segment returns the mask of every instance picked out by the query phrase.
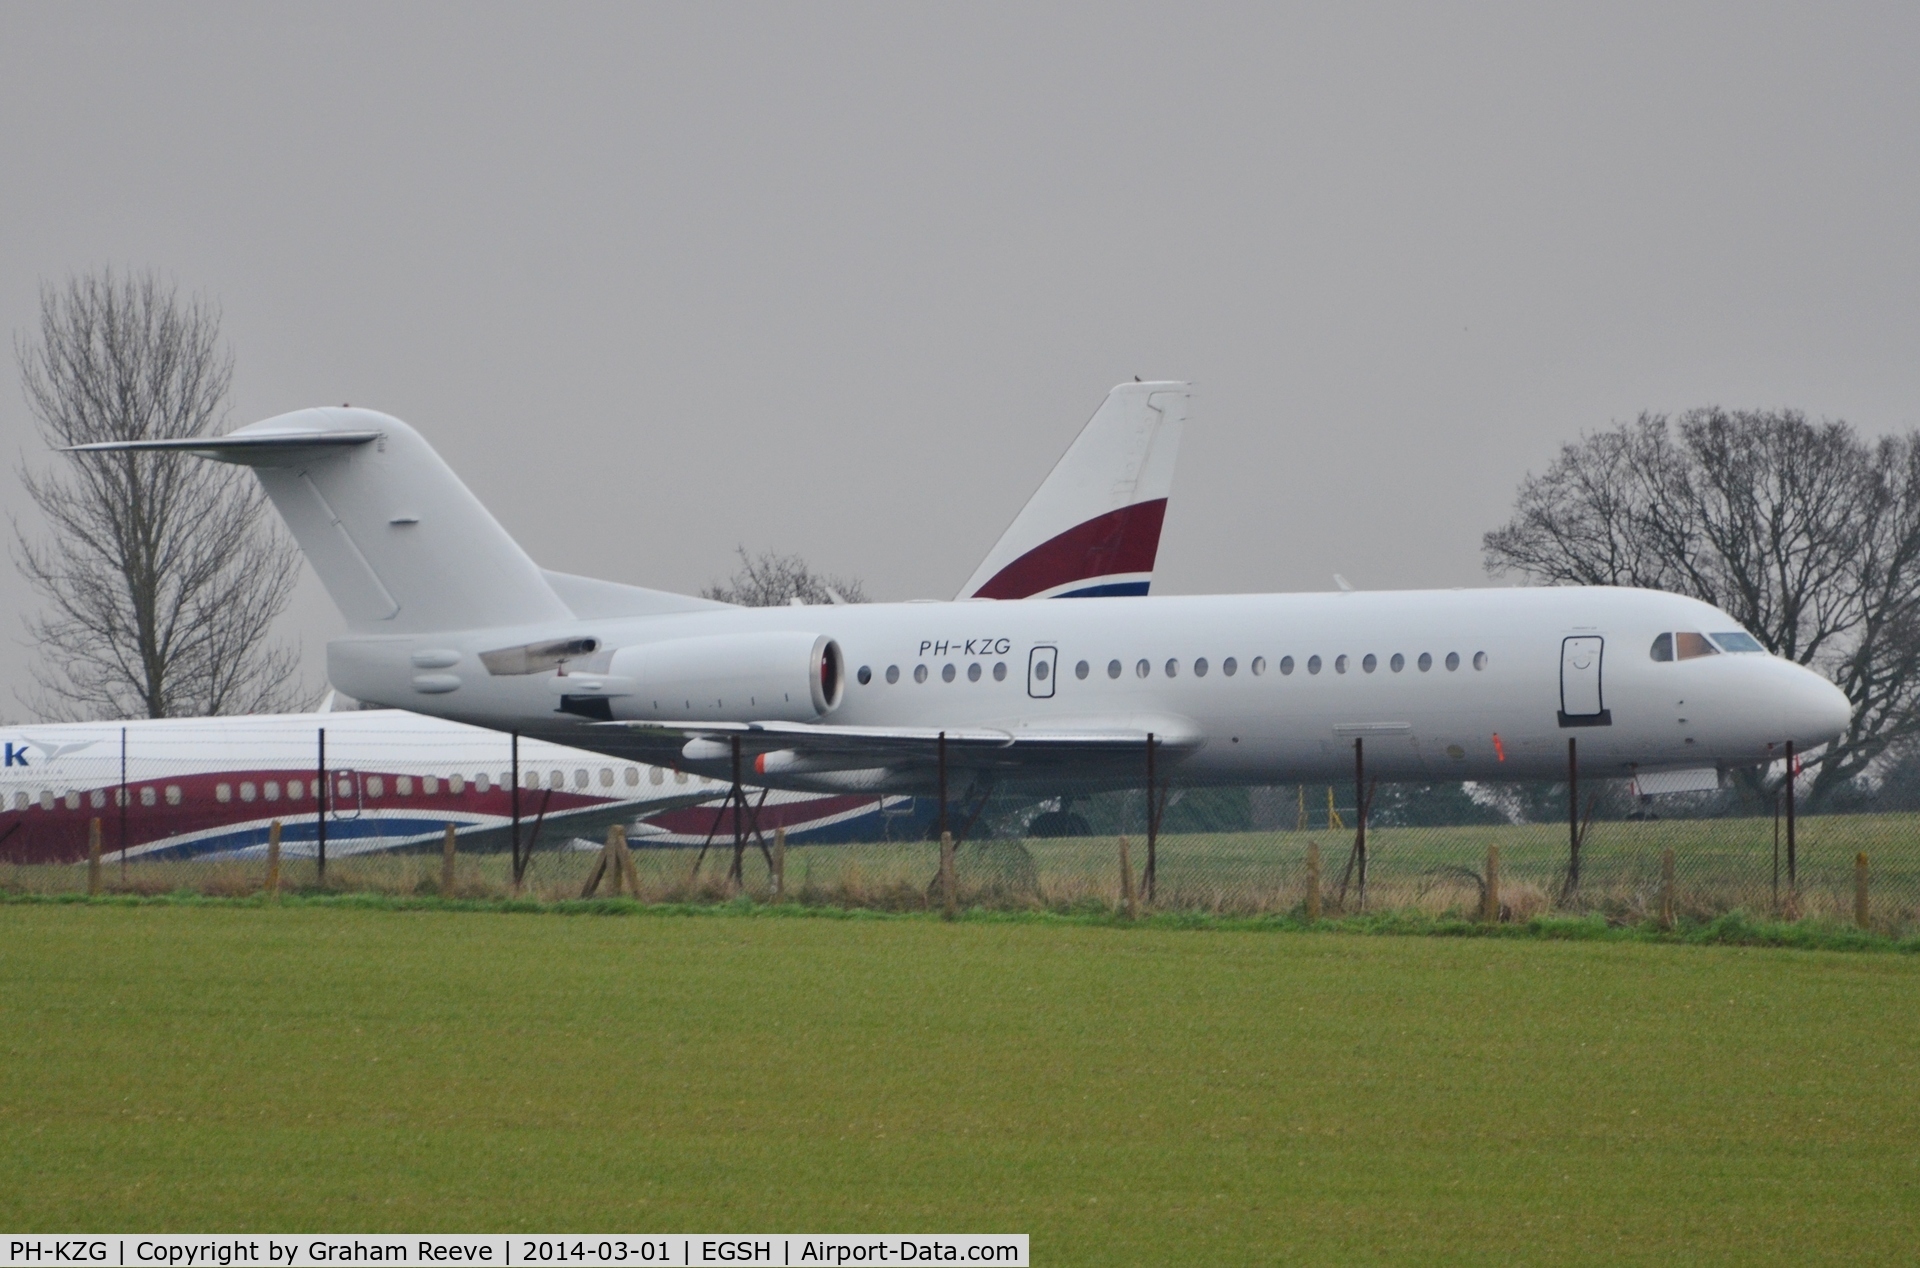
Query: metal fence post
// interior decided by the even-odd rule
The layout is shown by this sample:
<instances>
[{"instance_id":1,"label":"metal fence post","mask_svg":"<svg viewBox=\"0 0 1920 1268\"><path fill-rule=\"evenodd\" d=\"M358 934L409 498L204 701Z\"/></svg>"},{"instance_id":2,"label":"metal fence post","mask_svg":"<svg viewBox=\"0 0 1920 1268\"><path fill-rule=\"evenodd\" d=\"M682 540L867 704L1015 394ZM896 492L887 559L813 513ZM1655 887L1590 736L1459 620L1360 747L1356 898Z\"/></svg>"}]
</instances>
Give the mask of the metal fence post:
<instances>
[{"instance_id":1,"label":"metal fence post","mask_svg":"<svg viewBox=\"0 0 1920 1268\"><path fill-rule=\"evenodd\" d=\"M940 731L937 741L937 796L938 800L936 832L943 837L949 832L948 813L947 744L945 731Z\"/></svg>"},{"instance_id":2,"label":"metal fence post","mask_svg":"<svg viewBox=\"0 0 1920 1268\"><path fill-rule=\"evenodd\" d=\"M1356 811L1355 859L1358 909L1364 913L1367 905L1367 851L1366 834L1368 811L1365 778L1363 740L1357 736L1354 741Z\"/></svg>"},{"instance_id":3,"label":"metal fence post","mask_svg":"<svg viewBox=\"0 0 1920 1268\"><path fill-rule=\"evenodd\" d=\"M1131 869L1129 840L1124 834L1118 838L1118 847L1121 878L1121 894L1123 911L1127 919L1132 920L1137 916L1136 898L1133 874Z\"/></svg>"},{"instance_id":4,"label":"metal fence post","mask_svg":"<svg viewBox=\"0 0 1920 1268\"><path fill-rule=\"evenodd\" d=\"M1156 736L1149 732L1146 743L1146 772L1147 776L1146 807L1147 851L1142 883L1145 898L1150 904L1155 900L1157 880L1157 843L1159 824L1156 765Z\"/></svg>"},{"instance_id":5,"label":"metal fence post","mask_svg":"<svg viewBox=\"0 0 1920 1268\"><path fill-rule=\"evenodd\" d=\"M1786 813L1788 888L1790 901L1797 901L1796 796L1795 791L1796 759L1794 742L1790 740L1786 744Z\"/></svg>"},{"instance_id":6,"label":"metal fence post","mask_svg":"<svg viewBox=\"0 0 1920 1268\"><path fill-rule=\"evenodd\" d=\"M88 863L88 896L99 896L102 888L102 828L101 821L97 816L90 820Z\"/></svg>"},{"instance_id":7,"label":"metal fence post","mask_svg":"<svg viewBox=\"0 0 1920 1268\"><path fill-rule=\"evenodd\" d=\"M316 802L316 866L318 883L324 883L326 867L326 816L329 778L326 764L325 741L326 730L322 726L318 731L317 775L315 784Z\"/></svg>"},{"instance_id":8,"label":"metal fence post","mask_svg":"<svg viewBox=\"0 0 1920 1268\"><path fill-rule=\"evenodd\" d=\"M510 802L511 830L510 851L513 886L517 892L520 887L525 867L521 860L521 777L519 755L519 732L515 730L510 733L510 773L511 779Z\"/></svg>"},{"instance_id":9,"label":"metal fence post","mask_svg":"<svg viewBox=\"0 0 1920 1268\"><path fill-rule=\"evenodd\" d=\"M127 779L128 729L122 726L120 737L120 775L118 795L118 815L120 868L122 885L127 882L128 848L129 844L128 823L130 796Z\"/></svg>"},{"instance_id":10,"label":"metal fence post","mask_svg":"<svg viewBox=\"0 0 1920 1268\"><path fill-rule=\"evenodd\" d=\"M1577 894L1580 882L1580 857L1581 835L1579 819L1579 779L1576 738L1569 737L1567 744L1569 855L1568 875L1563 898L1570 901Z\"/></svg>"}]
</instances>

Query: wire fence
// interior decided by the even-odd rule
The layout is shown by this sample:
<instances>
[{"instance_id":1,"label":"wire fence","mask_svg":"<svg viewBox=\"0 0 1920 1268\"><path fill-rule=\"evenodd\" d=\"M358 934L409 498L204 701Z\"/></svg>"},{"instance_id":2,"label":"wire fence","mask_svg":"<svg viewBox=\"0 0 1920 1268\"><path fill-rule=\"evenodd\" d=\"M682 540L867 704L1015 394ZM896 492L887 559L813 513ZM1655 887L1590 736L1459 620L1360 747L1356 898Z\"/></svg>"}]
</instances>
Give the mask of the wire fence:
<instances>
[{"instance_id":1,"label":"wire fence","mask_svg":"<svg viewBox=\"0 0 1920 1268\"><path fill-rule=\"evenodd\" d=\"M649 901L772 900L908 911L942 904L937 808L928 798L830 797L731 789L714 780L465 728L414 731L351 714L331 722L333 765L319 729L234 722L223 727L224 752L207 753L190 732L128 734L108 725L73 753L40 744L0 782L0 888L18 892L257 893L264 889L565 900L619 891ZM1920 921L1920 813L1855 797L1843 810L1811 812L1746 785L1648 798L1624 780L1579 785L1372 785L1362 798L1352 784L1162 790L1151 817L1144 790L1049 802L1007 795L956 799L945 819L957 839L954 893L963 906L1117 911L1128 898L1153 910L1224 913L1405 911L1518 920L1554 912L1598 913L1616 922L1708 919L1727 912L1850 921L1901 934ZM605 844L614 830L626 843L609 863Z\"/></svg>"}]
</instances>

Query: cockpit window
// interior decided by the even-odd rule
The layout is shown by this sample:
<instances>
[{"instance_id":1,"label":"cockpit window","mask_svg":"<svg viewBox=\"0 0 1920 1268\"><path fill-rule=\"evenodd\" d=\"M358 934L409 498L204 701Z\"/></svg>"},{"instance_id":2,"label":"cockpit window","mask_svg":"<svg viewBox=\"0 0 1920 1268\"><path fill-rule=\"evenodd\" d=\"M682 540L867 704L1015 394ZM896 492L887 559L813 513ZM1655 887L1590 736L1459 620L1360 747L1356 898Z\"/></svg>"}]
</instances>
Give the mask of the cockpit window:
<instances>
[{"instance_id":1,"label":"cockpit window","mask_svg":"<svg viewBox=\"0 0 1920 1268\"><path fill-rule=\"evenodd\" d=\"M1676 659L1683 660L1718 654L1718 649L1702 634L1695 632L1675 632Z\"/></svg>"},{"instance_id":2,"label":"cockpit window","mask_svg":"<svg viewBox=\"0 0 1920 1268\"><path fill-rule=\"evenodd\" d=\"M1657 662L1668 662L1673 660L1673 637L1671 633L1660 633L1653 642L1650 651L1651 659Z\"/></svg>"},{"instance_id":3,"label":"cockpit window","mask_svg":"<svg viewBox=\"0 0 1920 1268\"><path fill-rule=\"evenodd\" d=\"M1765 649L1754 637L1743 631L1717 632L1711 635L1712 641L1724 651L1730 653L1762 653Z\"/></svg>"}]
</instances>

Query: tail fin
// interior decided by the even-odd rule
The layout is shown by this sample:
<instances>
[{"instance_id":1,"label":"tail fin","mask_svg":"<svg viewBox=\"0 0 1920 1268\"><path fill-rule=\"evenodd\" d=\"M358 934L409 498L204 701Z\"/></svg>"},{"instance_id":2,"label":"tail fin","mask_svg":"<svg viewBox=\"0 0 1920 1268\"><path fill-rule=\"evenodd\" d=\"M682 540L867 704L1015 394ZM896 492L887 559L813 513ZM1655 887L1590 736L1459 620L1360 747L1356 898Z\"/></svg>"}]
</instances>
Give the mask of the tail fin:
<instances>
[{"instance_id":1,"label":"tail fin","mask_svg":"<svg viewBox=\"0 0 1920 1268\"><path fill-rule=\"evenodd\" d=\"M1113 387L1106 400L956 597L1001 599L1146 594L1150 585L1191 387L1181 382L1132 382Z\"/></svg>"},{"instance_id":2,"label":"tail fin","mask_svg":"<svg viewBox=\"0 0 1920 1268\"><path fill-rule=\"evenodd\" d=\"M574 616L534 563L419 434L396 418L366 409L307 409L264 420L226 436L162 441L108 442L79 450L172 449L251 467L352 630L362 633L414 633L569 620Z\"/></svg>"}]
</instances>

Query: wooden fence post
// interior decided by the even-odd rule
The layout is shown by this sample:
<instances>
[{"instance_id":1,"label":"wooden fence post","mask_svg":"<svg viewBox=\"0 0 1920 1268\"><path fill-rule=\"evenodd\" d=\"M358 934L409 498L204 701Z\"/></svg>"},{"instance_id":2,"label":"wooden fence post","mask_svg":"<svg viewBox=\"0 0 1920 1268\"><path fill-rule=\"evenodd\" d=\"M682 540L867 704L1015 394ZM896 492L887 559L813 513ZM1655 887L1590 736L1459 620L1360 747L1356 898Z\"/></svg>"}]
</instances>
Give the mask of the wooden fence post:
<instances>
[{"instance_id":1,"label":"wooden fence post","mask_svg":"<svg viewBox=\"0 0 1920 1268\"><path fill-rule=\"evenodd\" d=\"M1674 923L1675 889L1675 858L1673 849L1669 847L1663 851L1661 867L1661 883L1659 913L1659 921L1661 928L1670 930Z\"/></svg>"},{"instance_id":2,"label":"wooden fence post","mask_svg":"<svg viewBox=\"0 0 1920 1268\"><path fill-rule=\"evenodd\" d=\"M97 816L91 820L89 834L88 883L88 896L99 896L102 888L102 870L101 855L102 837L101 820Z\"/></svg>"},{"instance_id":3,"label":"wooden fence post","mask_svg":"<svg viewBox=\"0 0 1920 1268\"><path fill-rule=\"evenodd\" d=\"M784 826L775 828L773 850L773 902L778 903L784 901L784 884L786 860L786 840Z\"/></svg>"},{"instance_id":4,"label":"wooden fence post","mask_svg":"<svg viewBox=\"0 0 1920 1268\"><path fill-rule=\"evenodd\" d=\"M1130 859L1130 846L1128 838L1122 834L1118 839L1119 864L1120 868L1122 907L1125 917L1131 921L1137 914L1136 894Z\"/></svg>"},{"instance_id":5,"label":"wooden fence post","mask_svg":"<svg viewBox=\"0 0 1920 1268\"><path fill-rule=\"evenodd\" d=\"M269 898L278 898L280 890L281 878L282 823L276 819L270 823L267 854L267 875L264 889Z\"/></svg>"},{"instance_id":6,"label":"wooden fence post","mask_svg":"<svg viewBox=\"0 0 1920 1268\"><path fill-rule=\"evenodd\" d=\"M1305 903L1306 919L1310 922L1320 921L1322 912L1322 864L1320 850L1317 842L1309 842L1306 855L1307 887Z\"/></svg>"},{"instance_id":7,"label":"wooden fence post","mask_svg":"<svg viewBox=\"0 0 1920 1268\"><path fill-rule=\"evenodd\" d=\"M1495 844L1487 847L1481 917L1484 922L1497 923L1500 918L1499 869L1499 847Z\"/></svg>"},{"instance_id":8,"label":"wooden fence post","mask_svg":"<svg viewBox=\"0 0 1920 1268\"><path fill-rule=\"evenodd\" d=\"M942 831L940 845L940 877L943 894L943 918L950 921L956 918L958 909L954 843L951 832Z\"/></svg>"},{"instance_id":9,"label":"wooden fence post","mask_svg":"<svg viewBox=\"0 0 1920 1268\"><path fill-rule=\"evenodd\" d=\"M443 840L443 850L440 889L440 897L453 897L456 878L456 863L457 837L456 826L450 822L445 825Z\"/></svg>"},{"instance_id":10,"label":"wooden fence post","mask_svg":"<svg viewBox=\"0 0 1920 1268\"><path fill-rule=\"evenodd\" d=\"M1863 852L1857 854L1855 870L1855 920L1858 927L1864 930L1869 928L1870 917L1869 904L1869 867L1867 855Z\"/></svg>"}]
</instances>

